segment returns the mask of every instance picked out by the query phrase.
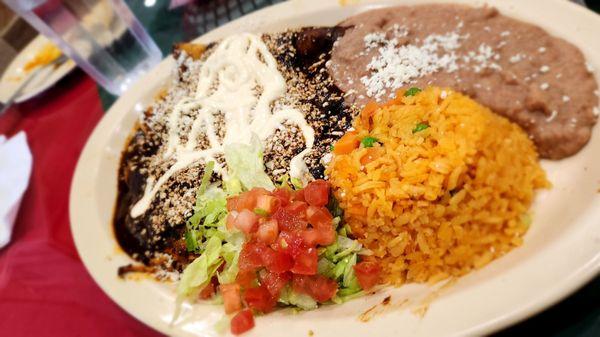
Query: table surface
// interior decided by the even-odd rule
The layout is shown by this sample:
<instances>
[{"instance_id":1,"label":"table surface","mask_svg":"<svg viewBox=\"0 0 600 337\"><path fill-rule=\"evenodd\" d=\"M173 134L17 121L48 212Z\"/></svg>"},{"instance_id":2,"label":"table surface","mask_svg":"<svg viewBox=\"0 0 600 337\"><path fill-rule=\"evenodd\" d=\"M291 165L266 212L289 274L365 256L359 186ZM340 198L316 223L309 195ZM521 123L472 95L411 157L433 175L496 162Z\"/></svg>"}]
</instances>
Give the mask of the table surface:
<instances>
[{"instance_id":1,"label":"table surface","mask_svg":"<svg viewBox=\"0 0 600 337\"><path fill-rule=\"evenodd\" d=\"M34 160L34 164L30 185L23 199L14 230L12 242L0 252L0 335L11 336L109 336L118 332L118 336L162 336L123 311L105 295L89 276L77 254L69 228L68 207L70 184L78 157L87 139L100 119L115 99L97 86L87 75L78 70L65 78L56 86L39 97L14 107L0 119L0 134L12 135L21 130L26 132ZM244 13L279 1L259 0L249 1L227 0L210 1L169 10L167 0L158 0L151 8L144 5L154 1L128 0L129 5L166 55L174 42L189 40ZM528 320L500 332L495 336L600 336L600 277L597 278L563 301ZM229 13L216 8L215 4L229 8Z\"/></svg>"}]
</instances>

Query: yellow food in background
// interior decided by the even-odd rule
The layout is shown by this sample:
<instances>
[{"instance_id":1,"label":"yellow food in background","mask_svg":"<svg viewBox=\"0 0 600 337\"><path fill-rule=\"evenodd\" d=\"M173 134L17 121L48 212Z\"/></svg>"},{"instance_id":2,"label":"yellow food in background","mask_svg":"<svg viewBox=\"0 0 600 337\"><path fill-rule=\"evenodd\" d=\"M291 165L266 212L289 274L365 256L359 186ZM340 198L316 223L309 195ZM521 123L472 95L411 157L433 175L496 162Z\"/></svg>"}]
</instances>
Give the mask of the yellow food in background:
<instances>
[{"instance_id":1,"label":"yellow food in background","mask_svg":"<svg viewBox=\"0 0 600 337\"><path fill-rule=\"evenodd\" d=\"M55 45L51 43L47 43L32 59L25 64L24 69L26 72L31 70L36 67L46 65L52 62L56 59L60 57L62 53Z\"/></svg>"},{"instance_id":2,"label":"yellow food in background","mask_svg":"<svg viewBox=\"0 0 600 337\"><path fill-rule=\"evenodd\" d=\"M361 141L368 137L376 138L348 152L341 151L333 157L327 171L336 196L345 212L345 219L357 237L380 261L388 282L393 283L437 281L450 276L459 276L484 265L522 243L522 238L529 226L528 210L537 189L550 186L540 165L534 145L523 130L462 94L438 88L429 88L412 96L404 97L404 92L398 92L398 98L384 106L368 105L356 121L354 137Z\"/></svg>"}]
</instances>

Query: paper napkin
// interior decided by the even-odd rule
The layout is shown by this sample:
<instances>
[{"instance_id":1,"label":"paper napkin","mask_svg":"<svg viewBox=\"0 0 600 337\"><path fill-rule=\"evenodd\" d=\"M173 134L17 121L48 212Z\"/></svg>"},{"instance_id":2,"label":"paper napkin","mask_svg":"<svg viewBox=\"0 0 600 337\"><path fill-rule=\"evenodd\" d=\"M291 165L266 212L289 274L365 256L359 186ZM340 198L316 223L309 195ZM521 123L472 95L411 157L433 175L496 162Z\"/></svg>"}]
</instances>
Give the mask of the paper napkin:
<instances>
[{"instance_id":1,"label":"paper napkin","mask_svg":"<svg viewBox=\"0 0 600 337\"><path fill-rule=\"evenodd\" d=\"M0 248L4 247L10 240L14 223L22 197L28 185L32 168L32 157L31 152L27 143L26 135L24 132L20 132L8 140L4 136L0 135Z\"/></svg>"}]
</instances>

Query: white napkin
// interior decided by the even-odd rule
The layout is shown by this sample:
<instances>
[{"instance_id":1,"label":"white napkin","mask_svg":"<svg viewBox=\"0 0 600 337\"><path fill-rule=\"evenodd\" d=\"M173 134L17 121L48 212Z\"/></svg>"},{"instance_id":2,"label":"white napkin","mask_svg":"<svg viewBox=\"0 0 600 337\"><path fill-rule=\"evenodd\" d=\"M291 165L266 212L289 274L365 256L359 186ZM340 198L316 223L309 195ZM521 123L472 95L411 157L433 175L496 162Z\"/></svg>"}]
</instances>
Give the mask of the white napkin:
<instances>
[{"instance_id":1,"label":"white napkin","mask_svg":"<svg viewBox=\"0 0 600 337\"><path fill-rule=\"evenodd\" d=\"M22 197L28 185L32 168L32 156L27 141L26 136L24 132L20 132L8 140L4 136L0 135L0 248L6 245L10 240L14 223Z\"/></svg>"}]
</instances>

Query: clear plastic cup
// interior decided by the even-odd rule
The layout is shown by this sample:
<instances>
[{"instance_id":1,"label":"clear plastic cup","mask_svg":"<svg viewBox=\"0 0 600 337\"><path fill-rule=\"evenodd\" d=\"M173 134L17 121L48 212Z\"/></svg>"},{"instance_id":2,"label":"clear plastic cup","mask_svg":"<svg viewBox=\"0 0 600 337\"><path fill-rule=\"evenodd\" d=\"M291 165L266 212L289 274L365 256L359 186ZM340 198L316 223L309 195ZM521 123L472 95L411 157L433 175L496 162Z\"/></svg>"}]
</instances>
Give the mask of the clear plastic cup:
<instances>
[{"instance_id":1,"label":"clear plastic cup","mask_svg":"<svg viewBox=\"0 0 600 337\"><path fill-rule=\"evenodd\" d=\"M158 63L163 58L160 50L126 5L122 0L2 0L11 8L40 32L51 40L68 56L110 93L120 96L142 74Z\"/></svg>"}]
</instances>

